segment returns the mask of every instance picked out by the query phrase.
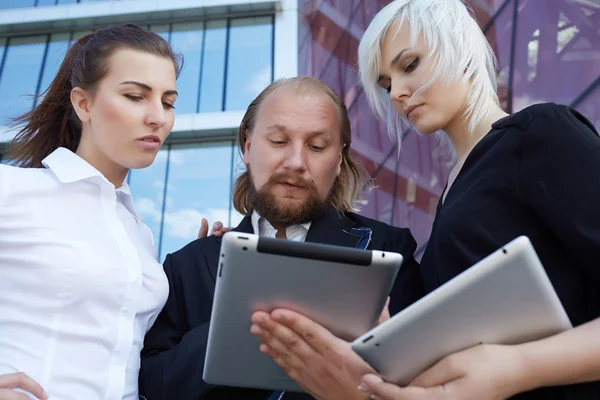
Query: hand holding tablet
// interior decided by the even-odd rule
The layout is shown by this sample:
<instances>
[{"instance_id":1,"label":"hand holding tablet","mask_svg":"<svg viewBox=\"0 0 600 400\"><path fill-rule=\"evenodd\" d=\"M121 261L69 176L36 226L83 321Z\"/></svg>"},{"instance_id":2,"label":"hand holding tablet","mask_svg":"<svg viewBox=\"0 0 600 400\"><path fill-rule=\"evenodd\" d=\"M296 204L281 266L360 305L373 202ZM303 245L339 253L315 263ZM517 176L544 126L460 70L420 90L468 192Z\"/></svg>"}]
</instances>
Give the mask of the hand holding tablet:
<instances>
[{"instance_id":1,"label":"hand holding tablet","mask_svg":"<svg viewBox=\"0 0 600 400\"><path fill-rule=\"evenodd\" d=\"M250 332L252 314L258 311L270 312L278 308L288 309L306 317L321 325L338 338L352 340L376 325L402 262L402 256L396 253L365 250L305 242L296 242L274 239L236 232L228 232L223 237L208 342L203 378L206 382L222 385L280 390L302 390L273 360L259 350L260 340ZM351 347L346 343L349 352Z\"/></svg>"}]
</instances>

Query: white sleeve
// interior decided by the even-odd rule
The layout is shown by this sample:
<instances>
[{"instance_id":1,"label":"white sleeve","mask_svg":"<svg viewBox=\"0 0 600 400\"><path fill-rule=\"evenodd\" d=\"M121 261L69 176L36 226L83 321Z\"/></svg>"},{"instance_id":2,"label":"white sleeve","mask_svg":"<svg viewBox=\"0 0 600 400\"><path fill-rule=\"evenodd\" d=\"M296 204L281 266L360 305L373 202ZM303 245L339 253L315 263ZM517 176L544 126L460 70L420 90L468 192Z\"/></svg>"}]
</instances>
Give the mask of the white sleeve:
<instances>
[{"instance_id":1,"label":"white sleeve","mask_svg":"<svg viewBox=\"0 0 600 400\"><path fill-rule=\"evenodd\" d=\"M0 212L1 212L9 194L9 189L10 185L9 178L9 171L10 167L0 164Z\"/></svg>"}]
</instances>

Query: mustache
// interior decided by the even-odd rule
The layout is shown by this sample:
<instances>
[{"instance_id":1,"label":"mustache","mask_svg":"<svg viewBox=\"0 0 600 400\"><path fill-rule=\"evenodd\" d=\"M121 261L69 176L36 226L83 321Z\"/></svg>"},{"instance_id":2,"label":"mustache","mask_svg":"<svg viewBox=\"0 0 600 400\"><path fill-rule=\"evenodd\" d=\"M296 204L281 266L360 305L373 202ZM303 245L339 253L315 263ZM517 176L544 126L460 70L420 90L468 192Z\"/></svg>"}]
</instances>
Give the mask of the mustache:
<instances>
[{"instance_id":1,"label":"mustache","mask_svg":"<svg viewBox=\"0 0 600 400\"><path fill-rule=\"evenodd\" d=\"M268 181L266 186L270 187L282 182L303 188L313 188L315 185L313 181L304 179L292 173L280 172L282 173L277 173L271 176Z\"/></svg>"}]
</instances>

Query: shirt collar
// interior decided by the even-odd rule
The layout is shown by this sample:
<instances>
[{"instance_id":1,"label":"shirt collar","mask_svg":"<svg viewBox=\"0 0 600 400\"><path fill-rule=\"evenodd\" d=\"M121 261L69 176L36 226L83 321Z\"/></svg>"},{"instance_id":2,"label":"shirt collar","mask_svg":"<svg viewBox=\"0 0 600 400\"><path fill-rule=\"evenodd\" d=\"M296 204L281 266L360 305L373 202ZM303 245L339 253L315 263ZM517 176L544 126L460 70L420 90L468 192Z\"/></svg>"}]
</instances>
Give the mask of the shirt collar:
<instances>
[{"instance_id":1,"label":"shirt collar","mask_svg":"<svg viewBox=\"0 0 600 400\"><path fill-rule=\"evenodd\" d=\"M54 174L61 183L71 183L80 181L91 180L99 181L114 188L114 185L106 179L103 174L86 161L73 152L63 147L60 147L55 150L42 161L42 164ZM135 209L130 189L127 183L123 182L121 186L115 190L122 203L136 218L139 218Z\"/></svg>"},{"instance_id":2,"label":"shirt collar","mask_svg":"<svg viewBox=\"0 0 600 400\"><path fill-rule=\"evenodd\" d=\"M260 227L259 223L261 219L263 219L264 218L260 216L256 210L255 209L252 213L251 218L252 225L254 233L255 234L260 235ZM308 233L308 231L312 223L312 221L311 221L297 225L304 227ZM270 224L265 218L264 221Z\"/></svg>"},{"instance_id":3,"label":"shirt collar","mask_svg":"<svg viewBox=\"0 0 600 400\"><path fill-rule=\"evenodd\" d=\"M123 182L122 186L116 189L117 196L128 211L132 213L136 218L136 219L141 220L141 219L137 213L133 199L131 193L130 188L126 182Z\"/></svg>"},{"instance_id":4,"label":"shirt collar","mask_svg":"<svg viewBox=\"0 0 600 400\"><path fill-rule=\"evenodd\" d=\"M51 170L60 182L65 183L70 183L84 180L95 177L100 177L109 184L107 179L100 172L87 162L73 152L63 147L60 147L55 150L42 161L42 163L47 169Z\"/></svg>"}]
</instances>

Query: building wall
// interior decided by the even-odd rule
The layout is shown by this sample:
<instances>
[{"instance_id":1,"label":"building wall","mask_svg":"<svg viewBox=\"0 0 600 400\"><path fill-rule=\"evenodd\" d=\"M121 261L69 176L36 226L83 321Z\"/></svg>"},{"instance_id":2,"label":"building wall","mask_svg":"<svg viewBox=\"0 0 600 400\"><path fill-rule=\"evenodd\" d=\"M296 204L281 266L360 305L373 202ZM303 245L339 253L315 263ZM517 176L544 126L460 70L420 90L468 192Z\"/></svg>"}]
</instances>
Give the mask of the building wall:
<instances>
[{"instance_id":1,"label":"building wall","mask_svg":"<svg viewBox=\"0 0 600 400\"><path fill-rule=\"evenodd\" d=\"M409 130L398 154L395 140L390 139L384 126L375 120L360 86L356 71L358 42L371 19L389 0L298 0L299 74L318 77L336 89L345 99L352 122L354 155L361 160L374 177L377 187L368 197L369 203L362 211L364 215L395 225L409 227L417 239L419 256L426 245L439 197L444 187L451 164L449 155L439 147L432 136L426 137ZM554 102L570 105L586 115L596 126L600 128L600 2L591 0L469 0L470 4L480 24L497 55L499 63L499 92L504 109L512 113L537 102Z\"/></svg>"},{"instance_id":2,"label":"building wall","mask_svg":"<svg viewBox=\"0 0 600 400\"><path fill-rule=\"evenodd\" d=\"M94 29L117 23L134 22L162 35L185 58L184 67L177 83L176 122L169 139L160 151L154 164L147 169L131 171L128 178L139 214L152 230L161 260L170 252L177 250L195 238L202 218L206 217L212 222L219 220L230 226L238 223L242 217L233 208L231 202L231 183L242 167L234 140L240 122L247 105L274 78L297 75L297 0L272 1L262 0L94 0L1 0L0 5L0 162L10 162L6 157L6 147L15 132L6 129L10 118L29 110L37 103L33 95L42 94L53 78L69 46L80 37Z\"/></svg>"},{"instance_id":3,"label":"building wall","mask_svg":"<svg viewBox=\"0 0 600 400\"><path fill-rule=\"evenodd\" d=\"M439 148L433 137L423 137L412 131L407 131L400 152L384 126L374 118L358 82L356 71L356 54L359 40L372 16L389 1L383 0L73 0L2 0L0 4L0 162L6 162L5 147L14 134L1 127L11 117L31 108L36 101L27 95L43 93L71 42L95 28L123 22L135 22L164 35L186 58L186 66L178 82L179 98L176 105L176 123L170 138L151 167L131 172L128 178L140 214L153 231L161 257L193 240L202 216L234 226L241 218L231 205L231 183L242 167L234 141L236 131L247 104L266 85L278 77L305 75L318 77L333 87L346 100L353 129L353 154L375 178L377 188L367 195L368 204L360 211L365 215L399 226L409 226L419 243L419 255L426 244L438 200L451 165L449 155ZM545 0L543 9L537 0L470 0L477 18L497 54L500 66L500 94L504 109L515 111L535 102L550 101L573 105L600 127L600 5L597 0Z\"/></svg>"}]
</instances>

